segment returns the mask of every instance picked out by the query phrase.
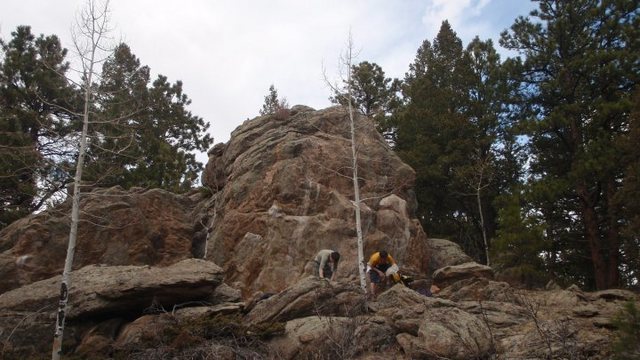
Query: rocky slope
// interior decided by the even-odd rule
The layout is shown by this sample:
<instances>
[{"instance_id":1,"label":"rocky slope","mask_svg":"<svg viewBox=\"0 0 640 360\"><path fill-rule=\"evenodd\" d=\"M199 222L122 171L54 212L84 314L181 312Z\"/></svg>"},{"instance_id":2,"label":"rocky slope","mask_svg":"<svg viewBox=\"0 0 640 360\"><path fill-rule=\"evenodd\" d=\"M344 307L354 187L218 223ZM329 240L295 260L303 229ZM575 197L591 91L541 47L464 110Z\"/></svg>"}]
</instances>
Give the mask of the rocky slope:
<instances>
[{"instance_id":1,"label":"rocky slope","mask_svg":"<svg viewBox=\"0 0 640 360\"><path fill-rule=\"evenodd\" d=\"M82 358L315 359L322 358L397 359L480 359L609 358L617 330L613 319L627 301L639 300L638 295L621 289L587 294L576 288L535 291L520 290L494 280L492 268L475 263L449 240L428 238L414 215L413 171L396 157L367 118L357 117L360 184L362 193L365 254L386 248L416 280L408 287L396 285L373 301L366 298L358 286L348 124L345 111L338 107L318 111L297 105L288 116L264 116L250 120L235 130L229 142L212 148L203 178L204 189L180 196L156 189L95 189L82 195L80 232L70 291L69 317L63 345L66 354ZM22 219L0 231L0 359L49 358L58 288L65 255L68 232L68 203L55 209ZM343 254L337 283L311 277L308 261L321 248L334 248ZM443 290L434 298L422 295L432 281Z\"/></svg>"},{"instance_id":2,"label":"rocky slope","mask_svg":"<svg viewBox=\"0 0 640 360\"><path fill-rule=\"evenodd\" d=\"M174 358L225 359L383 359L609 359L612 355L611 345L616 335L613 319L626 301L640 300L636 294L621 289L587 293L575 287L550 291L528 291L515 289L505 283L491 280L491 272L478 272L474 264L463 264L440 275L442 290L436 297L427 297L408 287L398 284L379 295L376 300L368 300L354 282L332 282L310 276L271 296L258 293L252 299L240 300L240 292L221 282L223 275L221 268L205 260L189 259L164 268L141 266L88 266L73 273L69 319L64 341L65 353L87 358L167 359ZM3 338L0 349L1 358L46 358L50 349L56 291L60 278L51 278L0 294L0 334Z\"/></svg>"}]
</instances>

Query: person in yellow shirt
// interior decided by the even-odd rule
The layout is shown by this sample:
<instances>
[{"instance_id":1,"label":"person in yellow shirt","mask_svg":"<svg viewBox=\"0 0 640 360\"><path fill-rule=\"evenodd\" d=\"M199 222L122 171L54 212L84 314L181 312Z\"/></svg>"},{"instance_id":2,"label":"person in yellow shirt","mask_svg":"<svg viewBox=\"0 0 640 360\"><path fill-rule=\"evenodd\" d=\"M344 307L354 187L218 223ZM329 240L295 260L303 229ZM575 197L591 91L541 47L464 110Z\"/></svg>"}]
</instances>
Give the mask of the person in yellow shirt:
<instances>
[{"instance_id":1,"label":"person in yellow shirt","mask_svg":"<svg viewBox=\"0 0 640 360\"><path fill-rule=\"evenodd\" d=\"M386 283L386 272L390 267L395 265L397 267L396 260L384 250L372 254L367 264L367 271L369 274L371 286L371 296L375 299L384 283Z\"/></svg>"}]
</instances>

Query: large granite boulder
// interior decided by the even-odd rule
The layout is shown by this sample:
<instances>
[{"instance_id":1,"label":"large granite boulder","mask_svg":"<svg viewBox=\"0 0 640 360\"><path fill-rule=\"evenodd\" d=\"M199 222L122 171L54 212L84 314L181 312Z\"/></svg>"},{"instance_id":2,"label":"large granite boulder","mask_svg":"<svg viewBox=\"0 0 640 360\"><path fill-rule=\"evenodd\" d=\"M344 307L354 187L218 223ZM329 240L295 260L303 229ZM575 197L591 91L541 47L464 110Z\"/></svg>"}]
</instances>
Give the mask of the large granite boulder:
<instances>
[{"instance_id":1,"label":"large granite boulder","mask_svg":"<svg viewBox=\"0 0 640 360\"><path fill-rule=\"evenodd\" d=\"M461 280L467 279L484 278L493 279L494 275L493 269L491 267L473 262L469 262L457 265L446 266L437 270L433 274L433 283L437 285L438 287L443 288Z\"/></svg>"},{"instance_id":2,"label":"large granite boulder","mask_svg":"<svg viewBox=\"0 0 640 360\"><path fill-rule=\"evenodd\" d=\"M365 297L360 288L353 283L343 282L331 282L316 277L310 276L293 285L281 292L262 300L252 307L244 319L245 324L258 325L273 322L284 322L292 319L314 315L330 316L355 316L364 312L364 305Z\"/></svg>"},{"instance_id":3,"label":"large granite boulder","mask_svg":"<svg viewBox=\"0 0 640 360\"><path fill-rule=\"evenodd\" d=\"M187 259L167 267L131 266L87 266L72 272L66 325L63 343L65 351L80 346L80 352L91 352L108 347L129 321L148 313L170 313L186 304L204 304L222 282L223 273L220 267L208 261L197 259ZM7 357L11 354L22 354L24 358L42 358L44 354L50 354L54 326L60 290L60 276L43 280L0 294L0 333L3 339L2 350ZM240 306L231 304L212 306L215 311L240 311Z\"/></svg>"},{"instance_id":4,"label":"large granite boulder","mask_svg":"<svg viewBox=\"0 0 640 360\"><path fill-rule=\"evenodd\" d=\"M465 263L473 262L473 259L465 253L459 245L447 239L429 238L428 245L430 256L430 273L444 267L458 265Z\"/></svg>"},{"instance_id":5,"label":"large granite boulder","mask_svg":"<svg viewBox=\"0 0 640 360\"><path fill-rule=\"evenodd\" d=\"M148 190L137 188L126 191L119 187L105 189L101 188L82 194L81 201L81 214L74 263L74 270L93 264L116 265L157 265L164 266L195 256L193 243L197 229L191 212L200 199L200 194L178 195L159 189ZM69 201L56 208L21 219L0 231L0 293L17 287L60 274L64 266L69 234Z\"/></svg>"},{"instance_id":6,"label":"large granite boulder","mask_svg":"<svg viewBox=\"0 0 640 360\"><path fill-rule=\"evenodd\" d=\"M456 244L444 239L427 239L414 214L413 171L394 155L367 118L357 117L362 219L366 255L384 248L398 260L402 269L415 277L411 288L398 284L380 294L375 300L366 299L359 286L347 112L338 107L318 111L296 105L289 114L258 117L237 128L229 142L212 148L203 180L208 189L179 196L160 190L95 189L83 195L80 233L63 344L65 357L94 358L255 358L454 359L613 358L611 347L623 305L640 298L632 292L613 289L588 294L575 286L549 291L519 290L504 282L494 281L492 268L474 263ZM44 358L50 356L52 334L67 237L69 204L18 221L0 232L0 353L2 358ZM337 283L310 277L312 256L321 248L334 248L342 253ZM443 289L433 297L424 296L432 280Z\"/></svg>"},{"instance_id":7,"label":"large granite boulder","mask_svg":"<svg viewBox=\"0 0 640 360\"><path fill-rule=\"evenodd\" d=\"M207 299L218 285L222 283L223 275L222 269L214 263L199 259L187 259L167 267L131 266L109 266L89 265L71 273L71 286L69 290L68 319L116 313L121 314L140 314L147 308L154 306L170 310L173 305L189 301ZM0 311L34 311L56 303L60 293L61 275L40 281L0 294Z\"/></svg>"},{"instance_id":8,"label":"large granite boulder","mask_svg":"<svg viewBox=\"0 0 640 360\"><path fill-rule=\"evenodd\" d=\"M296 105L288 116L263 116L247 121L234 131L228 143L216 145L209 153L209 160L203 175L203 184L215 193L203 209L209 214L209 232L206 257L224 266L228 282L243 290L245 297L257 291L278 292L309 274L308 262L318 250L328 248L340 251L342 258L338 275L340 279L356 281L358 273L354 197L351 156L349 116L343 107L334 107L318 111ZM371 120L362 116L356 116L358 159L358 174L362 203L361 209L365 256L382 249L389 251L405 270L424 274L428 271L429 257L426 235L413 213L417 203L413 191L415 172L399 159L376 130Z\"/></svg>"},{"instance_id":9,"label":"large granite boulder","mask_svg":"<svg viewBox=\"0 0 640 360\"><path fill-rule=\"evenodd\" d=\"M293 319L286 323L284 335L275 338L268 344L279 359L371 359L373 354L386 354L388 358L401 359L401 355L392 349L395 343L393 336L395 331L386 323L385 319L372 316L361 315L355 317L315 316Z\"/></svg>"}]
</instances>

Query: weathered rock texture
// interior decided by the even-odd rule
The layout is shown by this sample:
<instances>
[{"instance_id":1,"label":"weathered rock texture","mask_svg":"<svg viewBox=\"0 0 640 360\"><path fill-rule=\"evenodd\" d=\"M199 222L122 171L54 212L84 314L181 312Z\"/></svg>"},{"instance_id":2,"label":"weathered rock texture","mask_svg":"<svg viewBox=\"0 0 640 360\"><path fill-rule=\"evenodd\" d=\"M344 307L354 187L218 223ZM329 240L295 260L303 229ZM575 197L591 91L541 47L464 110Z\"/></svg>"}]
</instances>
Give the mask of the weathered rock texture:
<instances>
[{"instance_id":1,"label":"weathered rock texture","mask_svg":"<svg viewBox=\"0 0 640 360\"><path fill-rule=\"evenodd\" d=\"M69 317L63 344L66 354L86 358L112 358L146 359L150 358L281 359L351 358L356 359L482 359L493 358L520 359L569 358L607 359L612 357L611 344L615 336L614 318L626 301L640 300L636 294L622 290L610 290L592 293L583 292L574 287L565 290L527 291L514 289L507 283L494 281L466 266L467 275L444 288L437 297L426 297L407 287L398 284L380 294L375 301L368 301L355 282L332 282L314 277L306 277L282 291L260 299L250 306L238 301L237 290L222 283L222 269L213 263L199 259L188 259L167 267L129 266L88 266L74 272L70 296ZM49 354L59 276L0 294L0 354L5 358L44 358Z\"/></svg>"},{"instance_id":2,"label":"weathered rock texture","mask_svg":"<svg viewBox=\"0 0 640 360\"><path fill-rule=\"evenodd\" d=\"M106 189L96 189L81 196L81 214L74 263L74 270L92 264L119 265L168 265L187 258L191 258L196 247L192 245L198 228L191 212L200 198L198 192L189 196L173 194L159 189L147 190L138 188L125 191L118 187ZM0 293L27 284L61 274L64 264L69 234L69 204L65 203L58 208L18 220L0 232Z\"/></svg>"},{"instance_id":3,"label":"weathered rock texture","mask_svg":"<svg viewBox=\"0 0 640 360\"><path fill-rule=\"evenodd\" d=\"M430 260L429 269L432 274L435 270L450 266L459 265L464 263L473 262L473 259L465 253L459 245L451 241L445 239L429 238L428 243L428 248L430 256Z\"/></svg>"},{"instance_id":4,"label":"weathered rock texture","mask_svg":"<svg viewBox=\"0 0 640 360\"><path fill-rule=\"evenodd\" d=\"M347 113L339 107L318 111L298 106L287 116L264 116L246 122L233 133L230 142L212 148L203 183L211 190L178 195L159 190L96 189L82 196L82 218L63 344L64 354L82 358L170 359L316 359L320 358L387 359L611 359L611 345L616 336L614 319L626 301L640 302L639 295L619 289L586 294L576 287L546 291L524 291L494 280L492 268L475 263L455 244L445 239L428 239L413 214L415 198L412 192L414 172L394 155L367 119L357 117L360 184L364 201L362 212L366 255L383 248L391 252L405 272L420 276L407 287L398 284L382 293L373 301L366 299L357 279L355 226ZM0 359L49 358L60 280L68 234L68 204L18 221L0 232ZM321 248L334 248L342 253L338 283L308 276L312 256ZM434 297L423 296L432 281L443 289ZM421 277L432 273L433 279Z\"/></svg>"},{"instance_id":5,"label":"weathered rock texture","mask_svg":"<svg viewBox=\"0 0 640 360\"><path fill-rule=\"evenodd\" d=\"M316 277L310 276L281 292L261 301L250 310L244 319L245 323L257 325L272 322L282 322L296 318L311 316L355 316L363 313L365 297L355 283L338 282L330 282Z\"/></svg>"},{"instance_id":6,"label":"weathered rock texture","mask_svg":"<svg viewBox=\"0 0 640 360\"><path fill-rule=\"evenodd\" d=\"M76 348L79 342L83 344L78 351L99 351L111 346L125 324L145 313L172 312L177 305L205 303L221 283L223 275L221 268L213 263L198 259L187 259L167 267L131 266L87 266L72 272L64 343L67 350ZM50 351L60 289L60 275L0 294L0 352L23 353L25 358L41 358ZM241 306L234 306L234 311L238 312Z\"/></svg>"},{"instance_id":7,"label":"weathered rock texture","mask_svg":"<svg viewBox=\"0 0 640 360\"><path fill-rule=\"evenodd\" d=\"M196 299L205 300L222 281L223 275L222 269L213 263L198 259L187 259L165 268L142 266L101 266L91 265L72 272L67 316L69 319L115 313L123 314L132 313L140 313L147 307L164 307ZM12 311L34 311L55 303L60 293L61 275L40 281L0 294L0 309Z\"/></svg>"},{"instance_id":8,"label":"weathered rock texture","mask_svg":"<svg viewBox=\"0 0 640 360\"><path fill-rule=\"evenodd\" d=\"M310 273L307 264L318 250L326 248L338 250L343 256L339 270L339 278L353 280L357 277L357 255L349 123L348 114L341 106L318 111L297 105L288 117L264 116L249 120L235 130L227 144L218 144L209 153L209 160L203 176L203 183L215 193L207 206L210 230L206 257L223 266L229 282L243 289L245 296L256 291L279 291ZM428 269L429 257L425 233L414 215L415 199L413 192L415 172L394 154L368 118L357 116L356 120L358 153L358 167L362 204L362 219L365 257L381 249L388 250L406 271L425 274Z\"/></svg>"},{"instance_id":9,"label":"weathered rock texture","mask_svg":"<svg viewBox=\"0 0 640 360\"><path fill-rule=\"evenodd\" d=\"M341 106L318 111L307 107L295 106L288 117L264 116L249 120L235 130L227 144L218 144L209 153L210 158L203 176L203 184L211 190L211 197L200 191L181 196L160 190L133 189L126 191L118 187L94 190L83 194L81 204L82 214L74 263L75 270L90 264L120 265L155 265L166 266L189 257L210 259L225 268L228 283L233 284L246 297L259 290L269 292L279 291L312 273L310 261L318 250L325 248L335 249L343 255L338 274L341 279L355 280L358 273L349 123L347 114ZM389 251L407 273L427 274L432 253L428 247L426 234L413 214L416 205L413 191L414 171L395 155L367 118L357 116L356 121L365 256L382 249ZM55 209L22 219L5 228L0 234L0 283L0 293L17 287L60 274L63 266L69 229L69 203ZM437 258L437 265L447 264L445 255Z\"/></svg>"},{"instance_id":10,"label":"weathered rock texture","mask_svg":"<svg viewBox=\"0 0 640 360\"><path fill-rule=\"evenodd\" d=\"M470 278L484 278L493 279L494 273L491 267L473 262L468 262L462 264L443 267L433 272L433 283L441 288L448 286L458 281Z\"/></svg>"}]
</instances>

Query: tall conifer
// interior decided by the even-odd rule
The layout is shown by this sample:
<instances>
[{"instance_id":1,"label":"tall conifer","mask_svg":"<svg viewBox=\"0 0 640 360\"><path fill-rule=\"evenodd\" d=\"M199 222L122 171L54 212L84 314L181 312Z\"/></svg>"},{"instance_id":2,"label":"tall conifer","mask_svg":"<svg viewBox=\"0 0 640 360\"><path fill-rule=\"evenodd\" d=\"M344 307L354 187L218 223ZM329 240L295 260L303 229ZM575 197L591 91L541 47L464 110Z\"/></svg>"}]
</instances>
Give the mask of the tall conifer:
<instances>
[{"instance_id":1,"label":"tall conifer","mask_svg":"<svg viewBox=\"0 0 640 360\"><path fill-rule=\"evenodd\" d=\"M528 107L520 113L529 136L531 149L529 185L536 210L544 215L547 228L546 234L553 243L553 259L557 259L555 270L573 268L575 275L574 280L589 288L605 289L620 285L621 256L622 237L619 228L628 220L621 216L619 206L614 200L625 182L625 160L618 145L628 131L632 92L637 86L640 73L640 23L638 1L583 0L541 0L538 10L531 12L531 18L518 18L508 31L503 33L501 43L506 48L520 52L525 58L519 65L520 93Z\"/></svg>"}]
</instances>

